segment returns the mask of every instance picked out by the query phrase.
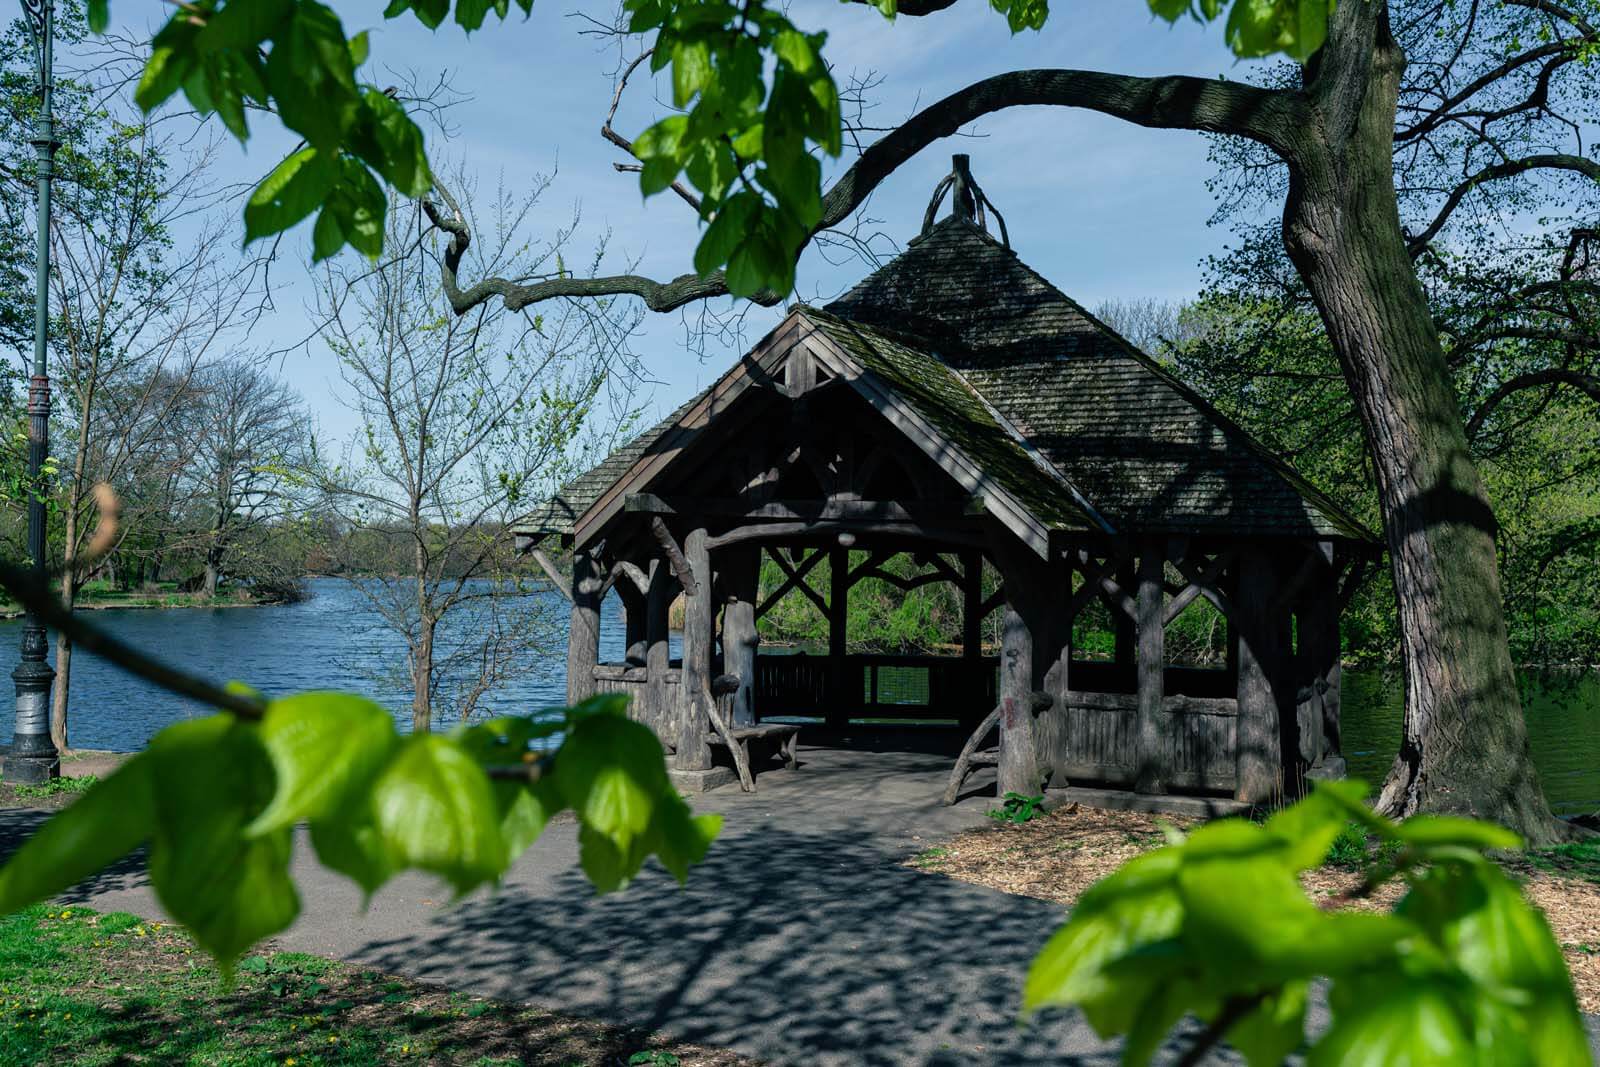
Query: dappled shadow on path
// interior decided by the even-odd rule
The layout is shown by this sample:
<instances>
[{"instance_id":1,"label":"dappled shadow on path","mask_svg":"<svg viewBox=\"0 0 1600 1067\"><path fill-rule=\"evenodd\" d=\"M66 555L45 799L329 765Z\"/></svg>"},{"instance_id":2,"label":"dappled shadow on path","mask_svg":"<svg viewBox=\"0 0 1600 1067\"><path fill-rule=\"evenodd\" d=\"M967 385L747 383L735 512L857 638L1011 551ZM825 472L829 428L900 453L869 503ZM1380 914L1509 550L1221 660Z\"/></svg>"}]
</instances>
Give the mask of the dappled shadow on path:
<instances>
[{"instance_id":1,"label":"dappled shadow on path","mask_svg":"<svg viewBox=\"0 0 1600 1067\"><path fill-rule=\"evenodd\" d=\"M467 903L439 917L427 933L371 942L355 955L382 968L670 1033L698 1043L730 1046L777 1062L801 1064L1115 1063L1116 1057L1075 1020L1059 1016L1028 1027L1017 1024L1021 984L1028 962L1062 918L1060 909L1045 902L1016 898L898 866L858 835L814 835L776 830L729 835L681 889L655 871L621 893L597 900L577 870L556 875L553 894L510 885L494 898Z\"/></svg>"}]
</instances>

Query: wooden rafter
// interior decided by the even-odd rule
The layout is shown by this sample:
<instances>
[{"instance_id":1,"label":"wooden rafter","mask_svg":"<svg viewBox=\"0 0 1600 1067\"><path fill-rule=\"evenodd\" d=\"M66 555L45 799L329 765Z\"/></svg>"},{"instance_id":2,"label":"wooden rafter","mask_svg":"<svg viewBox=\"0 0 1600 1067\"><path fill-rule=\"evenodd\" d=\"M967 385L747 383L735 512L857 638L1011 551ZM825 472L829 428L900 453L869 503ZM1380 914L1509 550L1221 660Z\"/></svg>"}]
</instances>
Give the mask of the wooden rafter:
<instances>
[{"instance_id":1,"label":"wooden rafter","mask_svg":"<svg viewBox=\"0 0 1600 1067\"><path fill-rule=\"evenodd\" d=\"M1175 564L1188 580L1188 584L1176 594L1166 609L1162 625L1170 625L1197 598L1205 594L1205 589L1215 589L1220 578L1232 561L1232 555L1228 553L1219 553L1195 579L1184 572L1182 564ZM1192 557L1185 560L1192 563Z\"/></svg>"},{"instance_id":2,"label":"wooden rafter","mask_svg":"<svg viewBox=\"0 0 1600 1067\"><path fill-rule=\"evenodd\" d=\"M652 534L666 557L685 594L690 597L697 596L699 587L696 576L683 551L661 518L657 516L652 518L650 525Z\"/></svg>"},{"instance_id":3,"label":"wooden rafter","mask_svg":"<svg viewBox=\"0 0 1600 1067\"><path fill-rule=\"evenodd\" d=\"M770 549L768 554L785 574L786 578L776 591L757 606L755 613L757 618L762 617L792 589L798 589L826 616L828 608L825 599L804 579L828 553L819 549L797 564L785 558L781 549Z\"/></svg>"},{"instance_id":4,"label":"wooden rafter","mask_svg":"<svg viewBox=\"0 0 1600 1067\"><path fill-rule=\"evenodd\" d=\"M1211 568L1203 573L1191 558L1174 560L1174 565L1189 583L1190 587L1197 589L1221 614L1231 622L1236 621L1233 606L1228 597L1215 584L1215 576L1208 578ZM1215 568L1218 562L1223 562L1224 558L1219 556L1217 561L1213 561L1212 568Z\"/></svg>"}]
</instances>

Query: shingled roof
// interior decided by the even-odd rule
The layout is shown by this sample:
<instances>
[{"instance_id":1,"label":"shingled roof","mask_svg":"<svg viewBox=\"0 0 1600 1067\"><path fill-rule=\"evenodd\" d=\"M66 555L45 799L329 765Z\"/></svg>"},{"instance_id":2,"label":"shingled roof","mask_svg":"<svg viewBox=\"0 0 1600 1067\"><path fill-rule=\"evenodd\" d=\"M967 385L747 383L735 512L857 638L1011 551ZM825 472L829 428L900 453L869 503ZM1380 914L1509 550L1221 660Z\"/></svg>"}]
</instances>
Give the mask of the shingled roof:
<instances>
[{"instance_id":1,"label":"shingled roof","mask_svg":"<svg viewBox=\"0 0 1600 1067\"><path fill-rule=\"evenodd\" d=\"M1368 530L1184 384L1036 273L958 207L957 213L926 227L905 252L823 309L797 308L810 324L919 413L1047 526L1054 528L1225 535L1282 535L1372 540ZM701 398L696 398L565 487L524 533L571 533L574 521Z\"/></svg>"}]
</instances>

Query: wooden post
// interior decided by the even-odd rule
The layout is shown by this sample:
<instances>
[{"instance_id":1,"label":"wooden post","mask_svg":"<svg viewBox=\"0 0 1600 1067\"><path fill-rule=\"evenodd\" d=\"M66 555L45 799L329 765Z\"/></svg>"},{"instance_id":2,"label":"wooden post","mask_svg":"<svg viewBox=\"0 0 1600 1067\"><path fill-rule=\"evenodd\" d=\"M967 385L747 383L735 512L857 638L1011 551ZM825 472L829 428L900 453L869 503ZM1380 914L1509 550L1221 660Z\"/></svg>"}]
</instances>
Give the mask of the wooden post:
<instances>
[{"instance_id":1,"label":"wooden post","mask_svg":"<svg viewBox=\"0 0 1600 1067\"><path fill-rule=\"evenodd\" d=\"M683 555L689 574L680 576L686 585L693 583L696 592L687 596L683 636L683 664L679 688L676 756L675 764L681 770L702 770L711 768L711 753L707 741L710 719L714 611L711 571L706 531L702 526L690 532L683 544Z\"/></svg>"},{"instance_id":2,"label":"wooden post","mask_svg":"<svg viewBox=\"0 0 1600 1067\"><path fill-rule=\"evenodd\" d=\"M1124 612L1111 611L1114 640L1114 662L1131 676L1134 672L1136 657L1136 621L1128 618ZM1133 595L1137 584L1136 563L1130 562L1117 569L1117 583L1124 592Z\"/></svg>"},{"instance_id":3,"label":"wooden post","mask_svg":"<svg viewBox=\"0 0 1600 1067\"><path fill-rule=\"evenodd\" d=\"M962 592L963 596L963 658L974 661L982 656L982 637L980 612L982 603L982 574L983 556L976 551L962 554L963 572Z\"/></svg>"},{"instance_id":4,"label":"wooden post","mask_svg":"<svg viewBox=\"0 0 1600 1067\"><path fill-rule=\"evenodd\" d=\"M1034 685L1034 643L1025 612L1021 610L1015 594L1008 594L1002 629L999 707L998 791L1001 797L1012 791L1029 797L1038 793L1041 782L1035 747L1032 696ZM1005 586L1008 590L1025 588L1025 583L1007 573Z\"/></svg>"},{"instance_id":5,"label":"wooden post","mask_svg":"<svg viewBox=\"0 0 1600 1067\"><path fill-rule=\"evenodd\" d=\"M849 591L849 552L844 547L835 547L829 551L830 595L828 600L830 691L829 705L825 713L829 728L842 729L847 726L851 710L860 704L862 697L859 687L859 679L846 673L846 645Z\"/></svg>"},{"instance_id":6,"label":"wooden post","mask_svg":"<svg viewBox=\"0 0 1600 1067\"><path fill-rule=\"evenodd\" d=\"M1318 721L1312 724L1315 744L1314 760L1320 763L1341 755L1340 720L1341 649L1340 644L1337 575L1331 542L1322 542L1317 546L1324 565L1309 585L1299 613L1300 656L1299 683L1311 686L1318 696L1312 701L1319 714Z\"/></svg>"},{"instance_id":7,"label":"wooden post","mask_svg":"<svg viewBox=\"0 0 1600 1067\"><path fill-rule=\"evenodd\" d=\"M668 674L670 669L670 646L669 611L675 583L668 562L663 558L652 562L645 610L647 643L645 705L641 718L669 743L676 745L675 721L676 709L669 700Z\"/></svg>"},{"instance_id":8,"label":"wooden post","mask_svg":"<svg viewBox=\"0 0 1600 1067\"><path fill-rule=\"evenodd\" d=\"M724 597L722 631L723 670L740 678L739 688L731 696L730 725L735 727L755 725L754 686L759 639L755 616L760 560L759 549L750 545L723 550L720 570Z\"/></svg>"},{"instance_id":9,"label":"wooden post","mask_svg":"<svg viewBox=\"0 0 1600 1067\"><path fill-rule=\"evenodd\" d=\"M1283 798L1286 787L1282 728L1284 716L1294 720L1294 695L1286 677L1288 650L1287 615L1276 607L1277 575L1272 556L1252 546L1240 550L1237 595L1232 603L1239 622L1236 765L1237 769L1236 799L1252 803L1266 803Z\"/></svg>"},{"instance_id":10,"label":"wooden post","mask_svg":"<svg viewBox=\"0 0 1600 1067\"><path fill-rule=\"evenodd\" d=\"M596 690L594 673L599 657L600 605L603 580L598 563L589 551L579 550L573 554L572 602L567 661L567 700L569 705L574 705L594 695Z\"/></svg>"},{"instance_id":11,"label":"wooden post","mask_svg":"<svg viewBox=\"0 0 1600 1067\"><path fill-rule=\"evenodd\" d=\"M1169 770L1167 726L1162 710L1165 664L1164 633L1164 570L1166 555L1164 541L1150 537L1142 543L1137 569L1136 619L1135 623L1137 654L1137 722L1136 745L1138 765L1135 789L1139 793L1158 794L1166 792L1165 778Z\"/></svg>"},{"instance_id":12,"label":"wooden post","mask_svg":"<svg viewBox=\"0 0 1600 1067\"><path fill-rule=\"evenodd\" d=\"M1053 698L1053 705L1035 718L1035 738L1040 772L1047 776L1050 787L1062 789L1071 783L1057 770L1066 763L1069 745L1067 734L1067 694L1071 687L1071 618L1068 612L1073 596L1072 584L1073 566L1067 559L1057 555L1050 563L1047 572L1048 584L1043 601L1042 639L1035 644L1036 667L1043 667L1038 686Z\"/></svg>"},{"instance_id":13,"label":"wooden post","mask_svg":"<svg viewBox=\"0 0 1600 1067\"><path fill-rule=\"evenodd\" d=\"M646 609L646 597L629 581L621 581L615 585L624 608L625 652L625 662L628 667L645 666L648 647Z\"/></svg>"}]
</instances>

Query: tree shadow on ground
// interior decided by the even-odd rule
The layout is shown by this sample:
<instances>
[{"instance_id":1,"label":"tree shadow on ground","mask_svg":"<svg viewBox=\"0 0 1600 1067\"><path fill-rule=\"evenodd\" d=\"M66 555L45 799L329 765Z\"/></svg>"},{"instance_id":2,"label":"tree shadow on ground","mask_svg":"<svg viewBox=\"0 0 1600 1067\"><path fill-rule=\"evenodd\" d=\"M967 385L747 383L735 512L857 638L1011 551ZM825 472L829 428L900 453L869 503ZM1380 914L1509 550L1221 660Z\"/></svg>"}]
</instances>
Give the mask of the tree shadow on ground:
<instances>
[{"instance_id":1,"label":"tree shadow on ground","mask_svg":"<svg viewBox=\"0 0 1600 1067\"><path fill-rule=\"evenodd\" d=\"M620 893L598 900L577 870L557 875L554 891L535 896L517 886L447 912L420 936L373 941L354 955L381 968L583 1014L599 1015L702 1044L727 1045L784 1064L1116 1063L1116 1050L1097 1041L1078 1018L1061 1014L1019 1026L1021 983L1029 962L1063 917L1059 906L1006 895L899 866L859 835L813 835L773 830L729 835L681 889L657 870Z\"/></svg>"}]
</instances>

